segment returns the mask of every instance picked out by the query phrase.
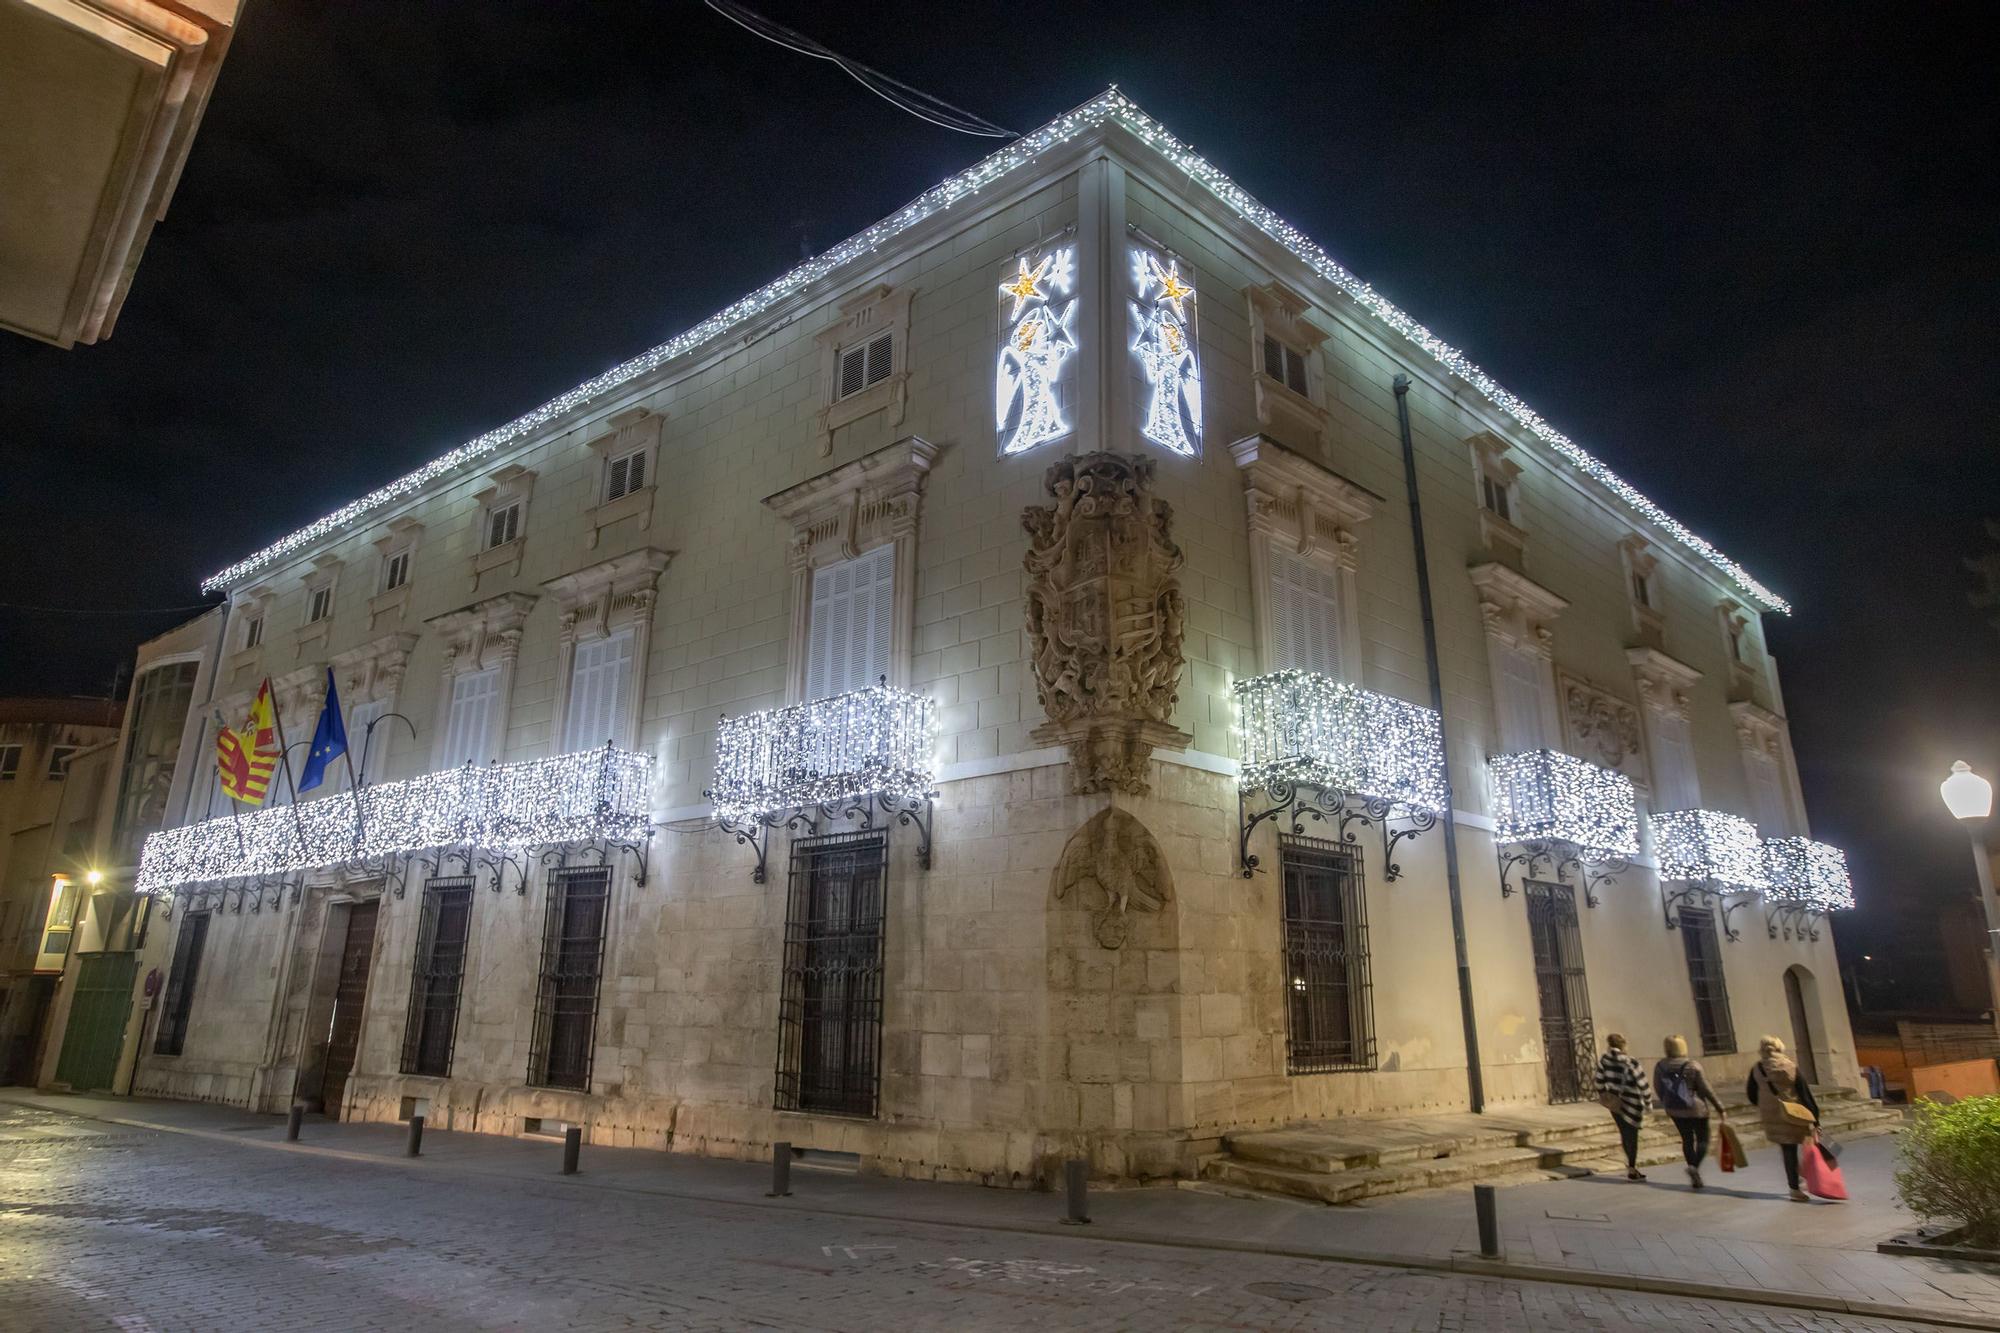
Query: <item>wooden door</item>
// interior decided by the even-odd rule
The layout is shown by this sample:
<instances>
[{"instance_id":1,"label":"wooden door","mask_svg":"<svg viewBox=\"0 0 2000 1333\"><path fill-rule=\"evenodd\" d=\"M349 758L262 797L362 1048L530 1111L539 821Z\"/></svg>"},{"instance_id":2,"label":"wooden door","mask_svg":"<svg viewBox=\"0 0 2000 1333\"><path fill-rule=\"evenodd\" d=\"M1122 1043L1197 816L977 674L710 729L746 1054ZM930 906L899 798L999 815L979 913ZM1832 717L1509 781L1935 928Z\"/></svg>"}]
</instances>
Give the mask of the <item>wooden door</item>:
<instances>
[{"instance_id":1,"label":"wooden door","mask_svg":"<svg viewBox=\"0 0 2000 1333\"><path fill-rule=\"evenodd\" d=\"M130 1010L137 956L130 952L79 954L76 983L55 1079L77 1093L112 1089Z\"/></svg>"},{"instance_id":2,"label":"wooden door","mask_svg":"<svg viewBox=\"0 0 2000 1333\"><path fill-rule=\"evenodd\" d=\"M1525 886L1539 1001L1550 1102L1563 1103L1581 1101L1590 1091L1595 1046L1573 889L1563 884L1530 881Z\"/></svg>"},{"instance_id":3,"label":"wooden door","mask_svg":"<svg viewBox=\"0 0 2000 1333\"><path fill-rule=\"evenodd\" d=\"M348 914L345 940L341 953L320 1092L325 1114L337 1120L343 1111L346 1083L354 1065L362 1029L367 987L380 902L353 903Z\"/></svg>"}]
</instances>

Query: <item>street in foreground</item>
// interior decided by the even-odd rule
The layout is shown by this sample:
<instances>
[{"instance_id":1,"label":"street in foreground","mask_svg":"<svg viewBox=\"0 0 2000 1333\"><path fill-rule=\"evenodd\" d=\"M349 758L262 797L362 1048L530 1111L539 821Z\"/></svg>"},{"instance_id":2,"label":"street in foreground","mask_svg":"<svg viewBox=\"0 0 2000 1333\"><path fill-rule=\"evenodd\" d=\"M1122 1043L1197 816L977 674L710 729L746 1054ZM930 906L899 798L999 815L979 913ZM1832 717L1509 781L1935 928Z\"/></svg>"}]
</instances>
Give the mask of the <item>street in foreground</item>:
<instances>
[{"instance_id":1,"label":"street in foreground","mask_svg":"<svg viewBox=\"0 0 2000 1333\"><path fill-rule=\"evenodd\" d=\"M766 1327L873 1330L996 1328L1743 1329L1910 1329L1919 1325L1640 1293L1221 1252L908 1223L642 1194L555 1177L539 1182L433 1169L402 1169L89 1121L20 1106L0 1105L0 1328L30 1330L422 1329L669 1329Z\"/></svg>"}]
</instances>

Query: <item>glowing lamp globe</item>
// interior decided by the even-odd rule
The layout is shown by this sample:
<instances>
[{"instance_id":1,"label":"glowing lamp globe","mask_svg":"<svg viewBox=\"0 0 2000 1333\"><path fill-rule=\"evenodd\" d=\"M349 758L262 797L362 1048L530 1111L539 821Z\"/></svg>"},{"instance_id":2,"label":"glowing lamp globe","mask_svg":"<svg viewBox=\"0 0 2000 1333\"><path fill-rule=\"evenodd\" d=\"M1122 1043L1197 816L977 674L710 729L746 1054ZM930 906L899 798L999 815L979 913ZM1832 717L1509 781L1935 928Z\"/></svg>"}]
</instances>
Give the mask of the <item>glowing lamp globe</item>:
<instances>
[{"instance_id":1,"label":"glowing lamp globe","mask_svg":"<svg viewBox=\"0 0 2000 1333\"><path fill-rule=\"evenodd\" d=\"M1992 812L1993 790L1991 783L1971 771L1969 765L1963 761L1953 763L1951 775L1940 784L1940 793L1951 814L1959 820L1986 819Z\"/></svg>"}]
</instances>

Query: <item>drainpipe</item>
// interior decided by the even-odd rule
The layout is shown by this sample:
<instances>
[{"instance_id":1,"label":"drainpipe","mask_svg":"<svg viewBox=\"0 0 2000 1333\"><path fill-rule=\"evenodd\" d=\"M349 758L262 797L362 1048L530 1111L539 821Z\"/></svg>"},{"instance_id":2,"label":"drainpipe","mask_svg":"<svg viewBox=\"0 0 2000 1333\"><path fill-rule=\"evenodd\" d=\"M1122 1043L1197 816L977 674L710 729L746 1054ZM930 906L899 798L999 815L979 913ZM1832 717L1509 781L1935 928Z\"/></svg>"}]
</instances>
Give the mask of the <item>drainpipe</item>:
<instances>
[{"instance_id":1,"label":"drainpipe","mask_svg":"<svg viewBox=\"0 0 2000 1333\"><path fill-rule=\"evenodd\" d=\"M1439 819L1443 832L1448 895L1467 1064L1469 1108L1473 1113L1483 1113L1485 1096L1465 926L1448 751L1448 728L1443 725L1444 707L1439 654L1408 405L1409 376L1398 374L1393 379L1413 540L1416 579L1418 584L1431 703L1440 718L1440 758L1444 768L1446 800Z\"/></svg>"}]
</instances>

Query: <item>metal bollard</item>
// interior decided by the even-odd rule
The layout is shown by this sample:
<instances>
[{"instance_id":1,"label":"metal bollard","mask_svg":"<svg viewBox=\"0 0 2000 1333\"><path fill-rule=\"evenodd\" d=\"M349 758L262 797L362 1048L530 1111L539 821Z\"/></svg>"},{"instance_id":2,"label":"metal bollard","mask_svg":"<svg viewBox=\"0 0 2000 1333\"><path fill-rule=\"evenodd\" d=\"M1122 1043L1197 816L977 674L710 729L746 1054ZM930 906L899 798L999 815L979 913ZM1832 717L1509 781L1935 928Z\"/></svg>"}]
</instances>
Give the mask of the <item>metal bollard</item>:
<instances>
[{"instance_id":1,"label":"metal bollard","mask_svg":"<svg viewBox=\"0 0 2000 1333\"><path fill-rule=\"evenodd\" d=\"M565 1130L563 1154L562 1174L576 1174L578 1170L582 1132L580 1126L568 1126Z\"/></svg>"},{"instance_id":2,"label":"metal bollard","mask_svg":"<svg viewBox=\"0 0 2000 1333\"><path fill-rule=\"evenodd\" d=\"M1085 1159L1067 1159L1064 1164L1066 1203L1066 1216L1061 1219L1064 1224L1073 1225L1089 1224L1087 1197L1089 1164Z\"/></svg>"},{"instance_id":3,"label":"metal bollard","mask_svg":"<svg viewBox=\"0 0 2000 1333\"><path fill-rule=\"evenodd\" d=\"M765 1197L790 1197L789 1176L792 1157L792 1145L788 1142L775 1142L773 1146L772 1187Z\"/></svg>"},{"instance_id":4,"label":"metal bollard","mask_svg":"<svg viewBox=\"0 0 2000 1333\"><path fill-rule=\"evenodd\" d=\"M1474 1196L1481 1258L1498 1260L1502 1257L1497 1216L1496 1190L1493 1185L1474 1185Z\"/></svg>"},{"instance_id":5,"label":"metal bollard","mask_svg":"<svg viewBox=\"0 0 2000 1333\"><path fill-rule=\"evenodd\" d=\"M286 1133L286 1141L296 1141L300 1139L304 1109L303 1105L295 1102L289 1109Z\"/></svg>"},{"instance_id":6,"label":"metal bollard","mask_svg":"<svg viewBox=\"0 0 2000 1333\"><path fill-rule=\"evenodd\" d=\"M426 1117L422 1115L412 1115L409 1120L406 1148L406 1156L414 1158L420 1155Z\"/></svg>"}]
</instances>

